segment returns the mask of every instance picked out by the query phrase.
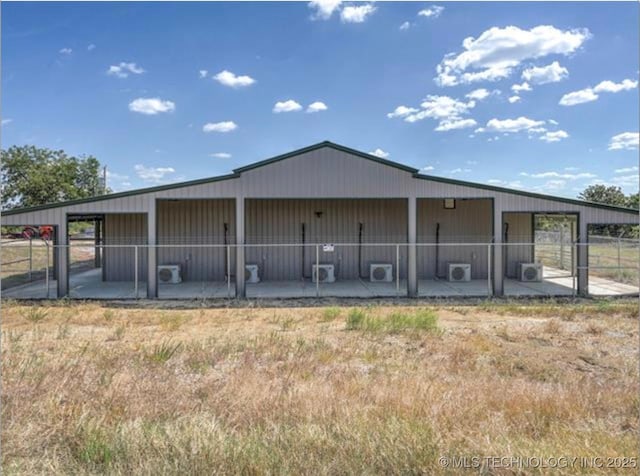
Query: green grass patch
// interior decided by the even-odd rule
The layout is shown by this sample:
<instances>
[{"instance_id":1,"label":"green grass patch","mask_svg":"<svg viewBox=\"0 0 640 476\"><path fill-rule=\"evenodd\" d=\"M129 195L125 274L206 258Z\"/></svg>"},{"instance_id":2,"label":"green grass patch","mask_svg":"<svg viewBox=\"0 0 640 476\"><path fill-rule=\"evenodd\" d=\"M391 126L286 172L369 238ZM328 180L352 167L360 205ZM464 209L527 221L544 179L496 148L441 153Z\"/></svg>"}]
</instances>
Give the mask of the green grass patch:
<instances>
[{"instance_id":1,"label":"green grass patch","mask_svg":"<svg viewBox=\"0 0 640 476\"><path fill-rule=\"evenodd\" d=\"M427 309L418 309L414 311L397 312L393 312L387 315L373 315L362 309L357 308L351 310L347 316L346 321L346 326L347 330L359 330L367 332L399 333L406 331L420 331L438 333L440 332L437 315L431 310Z\"/></svg>"}]
</instances>

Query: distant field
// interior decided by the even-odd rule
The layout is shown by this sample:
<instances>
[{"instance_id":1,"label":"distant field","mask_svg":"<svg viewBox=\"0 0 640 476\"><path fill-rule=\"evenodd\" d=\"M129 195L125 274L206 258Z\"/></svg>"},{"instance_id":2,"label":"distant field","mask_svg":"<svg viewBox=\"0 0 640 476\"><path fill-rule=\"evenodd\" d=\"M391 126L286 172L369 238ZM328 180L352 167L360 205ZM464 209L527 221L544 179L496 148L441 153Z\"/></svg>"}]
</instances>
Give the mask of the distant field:
<instances>
[{"instance_id":1,"label":"distant field","mask_svg":"<svg viewBox=\"0 0 640 476\"><path fill-rule=\"evenodd\" d=\"M438 464L439 456L636 456L638 416L638 301L607 302L514 304L509 302L476 306L336 308L125 309L91 304L67 304L49 308L8 303L3 306L2 361L2 474L458 474ZM609 474L609 470L575 468L564 473Z\"/></svg>"}]
</instances>

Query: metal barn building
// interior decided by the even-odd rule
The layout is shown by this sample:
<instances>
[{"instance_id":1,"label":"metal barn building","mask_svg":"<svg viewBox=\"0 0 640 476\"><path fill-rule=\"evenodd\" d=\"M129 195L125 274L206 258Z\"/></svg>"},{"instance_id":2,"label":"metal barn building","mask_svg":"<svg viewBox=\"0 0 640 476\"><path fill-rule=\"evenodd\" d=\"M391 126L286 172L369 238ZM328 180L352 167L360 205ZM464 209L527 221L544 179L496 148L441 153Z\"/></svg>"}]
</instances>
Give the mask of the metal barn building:
<instances>
[{"instance_id":1,"label":"metal barn building","mask_svg":"<svg viewBox=\"0 0 640 476\"><path fill-rule=\"evenodd\" d=\"M1 225L54 225L55 234L51 249L53 274L43 297L265 297L342 296L417 296L533 294L556 295L589 293L588 228L595 224L638 224L638 211L628 209L424 175L419 170L329 142L324 142L237 169L228 175L4 212ZM528 284L525 273L534 273L541 249L534 236L535 216L565 216L571 222L567 247L568 269L562 284L553 284L552 275L536 276ZM89 220L96 222L95 269L74 273L69 264L73 249L68 236L69 222Z\"/></svg>"}]
</instances>

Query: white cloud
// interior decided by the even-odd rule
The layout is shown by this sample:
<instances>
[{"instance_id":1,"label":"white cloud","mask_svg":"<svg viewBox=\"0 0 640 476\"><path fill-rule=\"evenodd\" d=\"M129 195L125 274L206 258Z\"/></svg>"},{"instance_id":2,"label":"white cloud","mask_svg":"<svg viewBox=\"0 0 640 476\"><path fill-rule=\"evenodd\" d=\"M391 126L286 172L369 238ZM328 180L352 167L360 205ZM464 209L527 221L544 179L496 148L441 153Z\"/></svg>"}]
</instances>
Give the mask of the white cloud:
<instances>
[{"instance_id":1,"label":"white cloud","mask_svg":"<svg viewBox=\"0 0 640 476\"><path fill-rule=\"evenodd\" d=\"M534 84L543 84L555 82L558 82L568 77L569 74L567 68L560 66L559 61L555 61L547 66L537 67L533 67L526 69L522 72L522 79L523 79Z\"/></svg>"},{"instance_id":2,"label":"white cloud","mask_svg":"<svg viewBox=\"0 0 640 476\"><path fill-rule=\"evenodd\" d=\"M387 117L390 118L403 117L407 116L416 112L418 112L418 109L405 106L402 105L397 107L396 108L393 112L387 114Z\"/></svg>"},{"instance_id":3,"label":"white cloud","mask_svg":"<svg viewBox=\"0 0 640 476\"><path fill-rule=\"evenodd\" d=\"M498 179L490 179L486 182L493 185L496 185L511 188L519 188L517 189L524 188L524 187L521 181L517 180L513 181L506 181Z\"/></svg>"},{"instance_id":4,"label":"white cloud","mask_svg":"<svg viewBox=\"0 0 640 476\"><path fill-rule=\"evenodd\" d=\"M171 167L146 167L140 164L134 166L135 172L140 178L146 182L155 183L162 183L167 175L175 173L175 170Z\"/></svg>"},{"instance_id":5,"label":"white cloud","mask_svg":"<svg viewBox=\"0 0 640 476\"><path fill-rule=\"evenodd\" d=\"M444 10L444 7L435 5L432 5L418 12L418 16L423 16L431 18L438 18Z\"/></svg>"},{"instance_id":6,"label":"white cloud","mask_svg":"<svg viewBox=\"0 0 640 476\"><path fill-rule=\"evenodd\" d=\"M330 18L335 10L339 9L339 8L343 0L313 0L308 3L309 8L315 9L315 12L312 18L326 20Z\"/></svg>"},{"instance_id":7,"label":"white cloud","mask_svg":"<svg viewBox=\"0 0 640 476\"><path fill-rule=\"evenodd\" d=\"M208 73L208 70L199 70L199 78L201 78L201 79L206 77Z\"/></svg>"},{"instance_id":8,"label":"white cloud","mask_svg":"<svg viewBox=\"0 0 640 476\"><path fill-rule=\"evenodd\" d=\"M598 177L594 174L590 173L586 173L571 174L552 171L548 172L536 173L531 174L526 172L522 172L518 175L531 178L542 179L551 178L558 179L575 180L595 178Z\"/></svg>"},{"instance_id":9,"label":"white cloud","mask_svg":"<svg viewBox=\"0 0 640 476\"><path fill-rule=\"evenodd\" d=\"M415 122L424 118L447 119L451 120L456 119L462 114L468 113L475 105L475 101L463 102L447 96L429 95L421 104L422 110L418 112L405 117L405 121L410 122Z\"/></svg>"},{"instance_id":10,"label":"white cloud","mask_svg":"<svg viewBox=\"0 0 640 476\"><path fill-rule=\"evenodd\" d=\"M597 96L591 88L587 88L582 90L571 92L563 95L559 102L560 105L567 106L571 106L588 102L594 101L598 99L598 94Z\"/></svg>"},{"instance_id":11,"label":"white cloud","mask_svg":"<svg viewBox=\"0 0 640 476\"><path fill-rule=\"evenodd\" d=\"M138 98L129 103L129 109L130 111L148 115L155 115L159 113L173 112L175 109L175 105L172 101L164 100L157 98Z\"/></svg>"},{"instance_id":12,"label":"white cloud","mask_svg":"<svg viewBox=\"0 0 640 476\"><path fill-rule=\"evenodd\" d=\"M317 101L312 103L307 107L306 112L309 113L314 113L327 110L328 108L325 103L324 103L320 101Z\"/></svg>"},{"instance_id":13,"label":"white cloud","mask_svg":"<svg viewBox=\"0 0 640 476\"><path fill-rule=\"evenodd\" d=\"M571 106L597 100L599 97L598 93L617 93L626 90L635 89L638 85L638 81L634 81L629 79L625 79L621 83L617 83L607 80L601 82L593 88L588 88L568 93L562 96L559 102L560 105L567 106Z\"/></svg>"},{"instance_id":14,"label":"white cloud","mask_svg":"<svg viewBox=\"0 0 640 476\"><path fill-rule=\"evenodd\" d=\"M224 121L216 123L208 123L203 126L203 131L207 133L210 132L214 132L225 133L230 132L234 130L239 126L232 121Z\"/></svg>"},{"instance_id":15,"label":"white cloud","mask_svg":"<svg viewBox=\"0 0 640 476\"><path fill-rule=\"evenodd\" d=\"M228 70L224 70L214 76L213 79L217 81L221 84L229 87L236 88L244 87L252 85L256 82L254 79L249 76L245 75L238 76Z\"/></svg>"},{"instance_id":16,"label":"white cloud","mask_svg":"<svg viewBox=\"0 0 640 476\"><path fill-rule=\"evenodd\" d=\"M601 82L592 89L597 93L606 92L612 93L616 93L625 90L635 89L638 85L638 81L634 81L629 79L625 79L620 83L616 83L612 81L606 80Z\"/></svg>"},{"instance_id":17,"label":"white cloud","mask_svg":"<svg viewBox=\"0 0 640 476\"><path fill-rule=\"evenodd\" d=\"M72 54L72 51L74 51L70 48L63 48L59 50L60 55L61 54L68 55Z\"/></svg>"},{"instance_id":18,"label":"white cloud","mask_svg":"<svg viewBox=\"0 0 640 476\"><path fill-rule=\"evenodd\" d=\"M409 29L411 25L409 21L406 21L402 23L399 28L401 30L405 30Z\"/></svg>"},{"instance_id":19,"label":"white cloud","mask_svg":"<svg viewBox=\"0 0 640 476\"><path fill-rule=\"evenodd\" d=\"M548 131L543 134L539 139L548 143L557 142L570 136L566 131L562 130L556 131Z\"/></svg>"},{"instance_id":20,"label":"white cloud","mask_svg":"<svg viewBox=\"0 0 640 476\"><path fill-rule=\"evenodd\" d=\"M224 152L217 152L219 153L214 153L209 155L213 158L228 159L232 157L232 155L228 153Z\"/></svg>"},{"instance_id":21,"label":"white cloud","mask_svg":"<svg viewBox=\"0 0 640 476\"><path fill-rule=\"evenodd\" d=\"M521 131L528 130L544 125L546 121L538 121L522 116L515 119L510 119L500 120L495 118L488 121L486 125L486 131L505 132L513 133Z\"/></svg>"},{"instance_id":22,"label":"white cloud","mask_svg":"<svg viewBox=\"0 0 640 476\"><path fill-rule=\"evenodd\" d=\"M87 50L90 51L94 50L96 47L96 45L94 44L90 44L87 46Z\"/></svg>"},{"instance_id":23,"label":"white cloud","mask_svg":"<svg viewBox=\"0 0 640 476\"><path fill-rule=\"evenodd\" d=\"M639 148L640 133L636 132L626 132L614 136L611 138L608 149L611 150L634 150Z\"/></svg>"},{"instance_id":24,"label":"white cloud","mask_svg":"<svg viewBox=\"0 0 640 476\"><path fill-rule=\"evenodd\" d=\"M559 124L558 121L551 119L549 119L548 122L553 125L557 125Z\"/></svg>"},{"instance_id":25,"label":"white cloud","mask_svg":"<svg viewBox=\"0 0 640 476\"><path fill-rule=\"evenodd\" d=\"M439 132L453 130L466 128L473 127L477 125L476 121L472 119L457 119L453 120L442 120L439 124L434 130Z\"/></svg>"},{"instance_id":26,"label":"white cloud","mask_svg":"<svg viewBox=\"0 0 640 476\"><path fill-rule=\"evenodd\" d=\"M612 177L611 182L617 185L631 187L637 187L640 182L640 174L631 174L633 175L620 176Z\"/></svg>"},{"instance_id":27,"label":"white cloud","mask_svg":"<svg viewBox=\"0 0 640 476\"><path fill-rule=\"evenodd\" d=\"M448 173L453 175L454 174L465 173L469 173L473 170L466 168L457 168L452 170L451 169Z\"/></svg>"},{"instance_id":28,"label":"white cloud","mask_svg":"<svg viewBox=\"0 0 640 476\"><path fill-rule=\"evenodd\" d=\"M510 76L514 68L520 65L522 61L540 58L553 54L569 55L577 50L591 35L587 29L560 30L550 25L541 25L528 30L523 30L514 26L508 26L504 28L493 27L485 31L478 38L468 37L462 43L463 51L458 54L452 53L446 55L437 67L436 83L442 86L452 86L462 83L468 83L483 80L493 81Z\"/></svg>"},{"instance_id":29,"label":"white cloud","mask_svg":"<svg viewBox=\"0 0 640 476\"><path fill-rule=\"evenodd\" d=\"M341 18L342 22L347 23L361 23L365 21L367 17L374 13L377 8L371 4L363 4L365 5L353 6L351 5L343 8L341 12Z\"/></svg>"},{"instance_id":30,"label":"white cloud","mask_svg":"<svg viewBox=\"0 0 640 476\"><path fill-rule=\"evenodd\" d=\"M636 172L640 169L636 166L632 166L634 167L629 167L625 168L617 169L614 171L616 174L627 173Z\"/></svg>"},{"instance_id":31,"label":"white cloud","mask_svg":"<svg viewBox=\"0 0 640 476\"><path fill-rule=\"evenodd\" d=\"M107 71L107 75L113 75L119 78L127 78L131 74L141 74L145 72L144 68L137 66L137 63L130 63L122 62L118 65L111 65Z\"/></svg>"},{"instance_id":32,"label":"white cloud","mask_svg":"<svg viewBox=\"0 0 640 476\"><path fill-rule=\"evenodd\" d=\"M303 108L299 103L291 99L288 100L276 102L273 108L273 113L292 112L299 111Z\"/></svg>"},{"instance_id":33,"label":"white cloud","mask_svg":"<svg viewBox=\"0 0 640 476\"><path fill-rule=\"evenodd\" d=\"M434 166L428 165L430 166L426 166L421 169L421 171L432 171L436 168Z\"/></svg>"},{"instance_id":34,"label":"white cloud","mask_svg":"<svg viewBox=\"0 0 640 476\"><path fill-rule=\"evenodd\" d=\"M526 82L521 83L523 84L515 84L511 86L511 90L515 93L517 94L523 91L531 91L532 89L530 85Z\"/></svg>"},{"instance_id":35,"label":"white cloud","mask_svg":"<svg viewBox=\"0 0 640 476\"><path fill-rule=\"evenodd\" d=\"M516 95L508 98L508 102L512 104L520 101L522 99L518 96Z\"/></svg>"},{"instance_id":36,"label":"white cloud","mask_svg":"<svg viewBox=\"0 0 640 476\"><path fill-rule=\"evenodd\" d=\"M373 155L385 159L389 157L390 153L387 152L379 148L378 148L373 151L369 152L370 155Z\"/></svg>"},{"instance_id":37,"label":"white cloud","mask_svg":"<svg viewBox=\"0 0 640 476\"><path fill-rule=\"evenodd\" d=\"M477 100L482 100L489 96L491 94L487 89L481 88L473 91L465 95L466 98Z\"/></svg>"},{"instance_id":38,"label":"white cloud","mask_svg":"<svg viewBox=\"0 0 640 476\"><path fill-rule=\"evenodd\" d=\"M2 125L7 125L12 122L13 122L13 119L9 118L5 118L7 119L2 119L1 124Z\"/></svg>"}]
</instances>

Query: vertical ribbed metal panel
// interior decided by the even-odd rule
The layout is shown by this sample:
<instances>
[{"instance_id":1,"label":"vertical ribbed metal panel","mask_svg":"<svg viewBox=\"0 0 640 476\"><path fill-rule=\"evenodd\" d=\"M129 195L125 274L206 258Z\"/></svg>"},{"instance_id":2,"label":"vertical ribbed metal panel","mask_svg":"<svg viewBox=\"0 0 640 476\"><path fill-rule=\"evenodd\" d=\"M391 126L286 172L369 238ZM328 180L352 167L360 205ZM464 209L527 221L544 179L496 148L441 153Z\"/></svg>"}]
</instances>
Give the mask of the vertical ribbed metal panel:
<instances>
[{"instance_id":1,"label":"vertical ribbed metal panel","mask_svg":"<svg viewBox=\"0 0 640 476\"><path fill-rule=\"evenodd\" d=\"M301 246L289 247L250 247L247 251L247 263L255 263L260 266L262 277L267 280L292 280L301 279L303 258L304 262L304 276L309 279L315 259L315 243L358 243L358 223L363 222L363 243L406 243L407 218L406 200L400 199L339 200L334 199L301 200L275 199L271 200L246 200L247 227L246 234L248 244L277 243L295 243ZM334 264L339 279L354 279L361 275L368 278L369 264L373 262L386 262L395 264L395 246L363 247L361 270L358 270L358 246L338 246L334 252L320 253L320 262ZM402 248L401 276L405 275L406 250ZM304 256L302 249L302 223L306 226Z\"/></svg>"},{"instance_id":2,"label":"vertical ribbed metal panel","mask_svg":"<svg viewBox=\"0 0 640 476\"><path fill-rule=\"evenodd\" d=\"M509 243L532 243L532 213L504 213L504 223L509 223L508 236ZM506 277L511 278L518 278L518 263L531 262L533 259L532 253L533 247L529 245L508 245L504 247L504 252L506 264Z\"/></svg>"},{"instance_id":3,"label":"vertical ribbed metal panel","mask_svg":"<svg viewBox=\"0 0 640 476\"><path fill-rule=\"evenodd\" d=\"M437 224L440 224L440 241L437 277L446 278L448 271L448 263L471 263L472 279L483 279L487 277L487 267L488 249L486 244L491 242L492 236L492 207L491 200L481 199L456 200L456 209L444 209L443 199L419 199L417 205L418 214L417 227L417 237L418 243L434 244L436 240L436 234ZM422 279L433 279L436 275L436 246L418 246L418 277ZM478 243L478 246L447 246L447 243Z\"/></svg>"},{"instance_id":4,"label":"vertical ribbed metal panel","mask_svg":"<svg viewBox=\"0 0 640 476\"><path fill-rule=\"evenodd\" d=\"M229 199L189 199L180 201L166 200L159 201L157 207L158 233L158 264L180 264L182 271L182 279L186 281L221 281L225 279L226 252L224 247L205 247L188 245L224 245L224 223L228 224L227 243L233 243L235 239L235 208L234 201ZM161 245L185 245L177 247L165 247Z\"/></svg>"},{"instance_id":5,"label":"vertical ribbed metal panel","mask_svg":"<svg viewBox=\"0 0 640 476\"><path fill-rule=\"evenodd\" d=\"M147 214L106 214L104 222L104 245L144 245L147 241ZM133 281L135 274L135 249L130 246L125 247L105 247L104 252L104 276L107 281ZM140 248L138 255L138 276L141 281L146 280L147 262L147 254L145 248Z\"/></svg>"}]
</instances>

